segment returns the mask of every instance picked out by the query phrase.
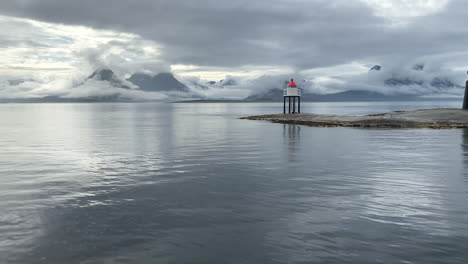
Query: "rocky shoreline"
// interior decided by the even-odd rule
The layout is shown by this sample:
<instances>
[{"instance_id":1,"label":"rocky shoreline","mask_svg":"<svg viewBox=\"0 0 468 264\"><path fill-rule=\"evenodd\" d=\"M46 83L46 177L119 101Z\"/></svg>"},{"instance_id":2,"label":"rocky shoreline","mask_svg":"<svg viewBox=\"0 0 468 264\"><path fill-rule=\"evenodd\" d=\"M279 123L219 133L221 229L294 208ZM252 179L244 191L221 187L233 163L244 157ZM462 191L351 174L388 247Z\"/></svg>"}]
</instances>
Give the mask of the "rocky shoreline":
<instances>
[{"instance_id":1,"label":"rocky shoreline","mask_svg":"<svg viewBox=\"0 0 468 264\"><path fill-rule=\"evenodd\" d=\"M240 118L250 120L260 120L269 121L274 123L295 124L317 127L343 127L366 128L420 128L439 129L462 128L468 128L468 110L456 109L422 109L424 110L404 111L397 111L386 113L361 116L333 115L309 114L278 114L251 116Z\"/></svg>"}]
</instances>

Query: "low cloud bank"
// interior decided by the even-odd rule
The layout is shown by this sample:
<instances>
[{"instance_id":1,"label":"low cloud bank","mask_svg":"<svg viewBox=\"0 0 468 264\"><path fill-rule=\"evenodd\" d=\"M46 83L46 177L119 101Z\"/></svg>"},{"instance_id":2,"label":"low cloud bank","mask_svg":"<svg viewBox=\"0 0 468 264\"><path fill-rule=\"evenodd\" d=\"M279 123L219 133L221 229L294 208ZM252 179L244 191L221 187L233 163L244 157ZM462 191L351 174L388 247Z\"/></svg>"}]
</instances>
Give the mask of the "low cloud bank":
<instances>
[{"instance_id":1,"label":"low cloud bank","mask_svg":"<svg viewBox=\"0 0 468 264\"><path fill-rule=\"evenodd\" d=\"M240 100L252 95L266 93L274 89L282 89L292 76L306 93L323 94L354 90L378 92L387 95L408 95L432 98L437 97L459 97L463 95L465 76L461 70L457 70L441 65L420 62L415 64L382 64L362 72L352 74L315 76L305 73L274 75L267 75L256 77L227 76L222 80L204 80L197 77L175 77L188 88L188 91L157 91L151 92L143 91L137 86L128 82L127 78L133 73L138 72L152 76L161 71L165 72L165 67L156 67L156 71L152 72L149 65L131 65L130 69L122 66L115 71L115 75L122 84L121 86L106 80L89 79L89 73L79 72L66 77L60 76L53 77L49 76L43 77L9 79L4 77L0 81L0 99L17 99L50 97L65 98L118 98L122 100L162 100L167 101L183 99L217 99ZM98 67L107 67L102 64Z\"/></svg>"},{"instance_id":2,"label":"low cloud bank","mask_svg":"<svg viewBox=\"0 0 468 264\"><path fill-rule=\"evenodd\" d=\"M325 90L336 92L350 90L363 90L377 92L387 95L399 95L403 94L420 96L443 97L462 96L466 76L462 70L455 70L443 64L439 64L419 62L420 63L392 64L383 64L368 71L363 73L350 76L333 76L326 78L315 80L315 89L321 91Z\"/></svg>"}]
</instances>

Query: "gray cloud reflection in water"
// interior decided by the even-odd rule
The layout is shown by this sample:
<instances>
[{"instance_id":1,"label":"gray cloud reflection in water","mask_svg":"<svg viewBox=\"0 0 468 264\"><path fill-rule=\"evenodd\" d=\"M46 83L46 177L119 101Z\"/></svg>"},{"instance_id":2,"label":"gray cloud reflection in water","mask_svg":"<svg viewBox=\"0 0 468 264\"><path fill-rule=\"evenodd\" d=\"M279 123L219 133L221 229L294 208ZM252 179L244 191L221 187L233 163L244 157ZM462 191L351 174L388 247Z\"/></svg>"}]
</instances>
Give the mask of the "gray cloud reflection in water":
<instances>
[{"instance_id":1,"label":"gray cloud reflection in water","mask_svg":"<svg viewBox=\"0 0 468 264\"><path fill-rule=\"evenodd\" d=\"M221 259L231 263L286 263L319 262L323 263L434 262L464 263L466 258L468 206L463 202L467 198L465 130L372 130L337 128L316 128L275 124L236 119L245 112L260 113L281 110L281 106L265 104L85 104L30 104L26 105L0 105L0 149L0 204L1 216L0 263L103 263L166 262L219 263ZM375 106L352 104L347 109L360 113L402 106L383 104ZM342 110L337 103L303 106L333 112Z\"/></svg>"}]
</instances>

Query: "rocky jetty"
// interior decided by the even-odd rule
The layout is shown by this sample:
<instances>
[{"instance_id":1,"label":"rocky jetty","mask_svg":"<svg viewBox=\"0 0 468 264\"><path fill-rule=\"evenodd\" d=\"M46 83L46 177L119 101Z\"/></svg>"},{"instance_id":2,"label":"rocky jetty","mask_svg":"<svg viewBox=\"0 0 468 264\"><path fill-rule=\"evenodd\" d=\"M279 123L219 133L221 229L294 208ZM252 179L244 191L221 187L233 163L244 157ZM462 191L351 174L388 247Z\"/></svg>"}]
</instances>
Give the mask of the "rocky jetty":
<instances>
[{"instance_id":1,"label":"rocky jetty","mask_svg":"<svg viewBox=\"0 0 468 264\"><path fill-rule=\"evenodd\" d=\"M277 123L306 125L316 127L344 127L367 128L426 128L437 129L460 128L468 128L468 110L456 109L423 109L425 110L403 111L396 111L387 113L375 114L360 116L334 115L310 114L279 114L265 115L244 117L241 119L256 120L263 120Z\"/></svg>"}]
</instances>

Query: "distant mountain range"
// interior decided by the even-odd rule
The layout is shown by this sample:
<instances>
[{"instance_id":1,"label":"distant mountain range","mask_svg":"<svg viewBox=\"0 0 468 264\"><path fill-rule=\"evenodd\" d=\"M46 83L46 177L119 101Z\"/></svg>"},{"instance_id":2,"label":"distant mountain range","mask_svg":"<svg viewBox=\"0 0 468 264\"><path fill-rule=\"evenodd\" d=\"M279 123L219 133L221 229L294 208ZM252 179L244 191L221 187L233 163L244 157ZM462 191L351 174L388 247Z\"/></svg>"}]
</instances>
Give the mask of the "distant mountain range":
<instances>
[{"instance_id":1,"label":"distant mountain range","mask_svg":"<svg viewBox=\"0 0 468 264\"><path fill-rule=\"evenodd\" d=\"M309 101L361 101L405 101L428 100L441 100L436 98L428 99L416 95L400 94L386 95L382 93L364 90L351 90L337 93L327 94L319 94L309 93L303 89L302 100ZM383 80L383 85L390 87L419 86L424 87L431 86L442 92L447 89L458 88L463 89L464 87L456 84L446 78L440 77L435 77L429 83L423 80L413 79L409 77L400 78L392 77ZM283 101L283 89L277 88L273 88L264 92L253 94L245 98L244 101ZM369 73L382 71L383 67L379 65L376 65L370 68ZM415 71L424 71L424 64L416 64L411 69Z\"/></svg>"},{"instance_id":2,"label":"distant mountain range","mask_svg":"<svg viewBox=\"0 0 468 264\"><path fill-rule=\"evenodd\" d=\"M122 92L118 89L135 90L139 90L147 92L178 92L187 93L189 92L189 88L177 80L172 73L161 73L153 75L142 73L136 73L126 80L119 79L111 69L100 69L95 71L80 85L72 89L80 89L80 86L91 80L108 82L111 86L116 88L114 93L103 96L95 96L93 95L82 98L65 99L57 98L42 98L45 100L56 100L86 102L105 102L128 101L133 101L131 98L123 97Z\"/></svg>"},{"instance_id":3,"label":"distant mountain range","mask_svg":"<svg viewBox=\"0 0 468 264\"><path fill-rule=\"evenodd\" d=\"M106 95L91 95L78 98L64 98L60 96L49 96L41 98L10 100L7 101L34 102L102 102L133 101L125 90L151 92L168 94L178 99L210 99L201 95L197 95L196 88L207 89L227 89L240 83L232 77L227 77L223 80L206 82L194 81L188 81L186 85L176 79L172 73L165 72L154 75L143 73L135 73L126 79L119 79L111 69L97 69L83 81L71 89L86 89L82 86L92 87L98 84L91 81L106 82L111 86L106 88L108 92ZM317 94L308 92L303 89L302 100L319 102L332 101L404 101L429 100L426 98L422 98L415 95L401 94L387 95L377 92L362 90L351 90L337 93L327 94ZM430 86L442 92L446 89L457 88L464 88L446 78L440 77L435 77L430 82L407 77L403 78L392 77L383 80L383 85L390 87L415 86L420 86L424 88ZM266 91L255 93L243 99L243 101L253 102L256 101L283 101L283 89L278 87L274 87ZM7 81L12 86L16 86L33 80L25 80L20 79ZM383 67L378 64L369 69L369 73L383 71ZM420 71L424 71L424 64L418 64L409 70ZM191 91L187 85L194 89ZM284 81L285 85L289 82Z\"/></svg>"},{"instance_id":4,"label":"distant mountain range","mask_svg":"<svg viewBox=\"0 0 468 264\"><path fill-rule=\"evenodd\" d=\"M303 93L301 98L303 101L320 102L342 102L365 101L408 101L427 100L417 96L399 95L385 95L381 93L369 91L359 90L354 90L352 91L348 91L336 93L328 94L323 94ZM283 89L271 89L264 93L260 94L252 95L244 99L244 101L283 101Z\"/></svg>"},{"instance_id":5,"label":"distant mountain range","mask_svg":"<svg viewBox=\"0 0 468 264\"><path fill-rule=\"evenodd\" d=\"M82 89L83 85L89 85L91 86L95 85L89 82L94 81L98 81L110 83L111 89L115 88L115 92L111 90L112 92L106 95L92 95L76 98L66 98L59 96L49 96L38 98L12 99L0 100L6 102L105 102L134 101L130 98L122 96L123 90L139 90L147 92L176 92L184 94L187 94L187 98L195 98L189 92L189 88L174 77L172 73L165 72L154 75L140 73L136 73L126 80L119 79L111 69L97 69L83 81L71 89ZM12 87L28 81L19 79L7 81Z\"/></svg>"},{"instance_id":6,"label":"distant mountain range","mask_svg":"<svg viewBox=\"0 0 468 264\"><path fill-rule=\"evenodd\" d=\"M381 101L415 101L438 100L447 100L443 98L440 99L436 98L425 98L418 96L405 94L387 95L380 93L371 91L361 90L351 90L349 91L339 92L337 93L325 94L303 93L301 97L302 101L321 102L338 102ZM283 101L283 89L274 88L276 89L271 89L263 93L253 95L246 97L243 101L253 102L256 101Z\"/></svg>"},{"instance_id":7,"label":"distant mountain range","mask_svg":"<svg viewBox=\"0 0 468 264\"><path fill-rule=\"evenodd\" d=\"M396 78L392 77L384 80L384 85L389 86L408 86L413 85L422 86L427 85L425 86L430 86L441 89L448 88L462 88L464 86L458 85L447 79L442 77L436 77L432 79L428 84L423 80L412 79L408 77L404 78ZM424 71L425 67L424 64L417 64L412 67L412 70L417 71ZM369 72L376 71L382 71L383 67L379 65L376 65L371 68Z\"/></svg>"},{"instance_id":8,"label":"distant mountain range","mask_svg":"<svg viewBox=\"0 0 468 264\"><path fill-rule=\"evenodd\" d=\"M92 96L84 98L80 98L74 99L80 101L127 101L132 100L120 97L121 93L117 88L126 89L133 89L129 86L133 86L134 90L139 90L147 92L172 92L187 93L189 92L189 88L177 80L172 73L165 72L153 75L142 73L136 73L126 80L119 79L111 69L100 69L92 73L85 81L85 84L88 80L105 81L110 83L116 90L114 94L103 96ZM74 88L75 89L81 88L79 86Z\"/></svg>"},{"instance_id":9,"label":"distant mountain range","mask_svg":"<svg viewBox=\"0 0 468 264\"><path fill-rule=\"evenodd\" d=\"M125 80L137 86L139 90L150 92L166 92L173 91L184 92L188 92L189 88L180 82L174 77L172 73L165 72L154 75L151 75L143 73L135 73L129 78ZM120 79L116 76L112 70L108 69L101 69L93 72L87 79L87 81L91 79L101 81L107 81L113 86L118 88L131 89L125 82Z\"/></svg>"}]
</instances>

